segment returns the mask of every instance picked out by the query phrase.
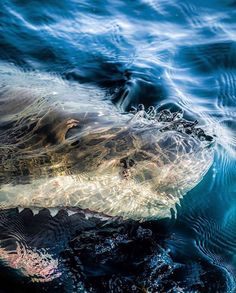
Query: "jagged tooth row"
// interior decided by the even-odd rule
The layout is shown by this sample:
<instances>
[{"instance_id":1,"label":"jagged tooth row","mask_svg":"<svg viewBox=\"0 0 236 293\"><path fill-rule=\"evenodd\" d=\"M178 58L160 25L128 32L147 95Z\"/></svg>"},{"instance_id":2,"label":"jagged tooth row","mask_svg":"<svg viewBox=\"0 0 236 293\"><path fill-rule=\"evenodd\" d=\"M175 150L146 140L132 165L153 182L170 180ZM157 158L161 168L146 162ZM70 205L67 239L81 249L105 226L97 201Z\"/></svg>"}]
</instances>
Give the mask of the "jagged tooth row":
<instances>
[{"instance_id":1,"label":"jagged tooth row","mask_svg":"<svg viewBox=\"0 0 236 293\"><path fill-rule=\"evenodd\" d=\"M114 219L115 220L119 218L120 217L113 217L102 213L91 211L93 210L86 209L82 209L78 207L64 206L65 207L60 206L56 207L34 207L32 206L28 209L32 212L33 216L37 215L38 214L43 210L47 210L52 218L53 217L54 217L59 213L63 211L66 212L66 213L69 217L75 214L82 214L88 219L93 217L98 218L102 220L110 220ZM18 206L17 208L19 212L19 213L23 212L26 208Z\"/></svg>"},{"instance_id":2,"label":"jagged tooth row","mask_svg":"<svg viewBox=\"0 0 236 293\"><path fill-rule=\"evenodd\" d=\"M158 122L168 123L160 131L173 130L191 135L192 135L202 141L206 141L210 142L213 141L213 137L209 135L206 134L202 128L195 126L199 123L198 122L197 120L193 121L190 121L183 118L184 114L184 110L180 110L176 112L172 112L168 109L164 109L158 112L157 108L153 106L148 107L147 111L146 109L145 111L145 106L143 104L139 104L137 108L133 107L132 108L130 112L134 114L138 112L143 111L145 112L144 118L150 120L154 120Z\"/></svg>"}]
</instances>

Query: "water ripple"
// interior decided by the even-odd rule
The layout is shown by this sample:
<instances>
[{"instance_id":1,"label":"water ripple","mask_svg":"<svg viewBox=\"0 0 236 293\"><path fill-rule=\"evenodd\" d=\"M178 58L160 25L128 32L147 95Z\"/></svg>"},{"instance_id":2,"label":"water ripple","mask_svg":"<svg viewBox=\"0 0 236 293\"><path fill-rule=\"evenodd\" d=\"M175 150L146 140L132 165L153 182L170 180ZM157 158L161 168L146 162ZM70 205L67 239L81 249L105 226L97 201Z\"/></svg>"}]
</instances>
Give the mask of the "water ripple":
<instances>
[{"instance_id":1,"label":"water ripple","mask_svg":"<svg viewBox=\"0 0 236 293\"><path fill-rule=\"evenodd\" d=\"M0 4L0 81L0 153L2 155L4 142L8 153L4 153L4 160L14 155L14 148L23 142L21 135L22 125L28 126L28 135L23 143L31 143L33 125L30 119L46 112L52 114L55 109L62 111L67 108L69 113L75 113L84 109L89 112L103 110L104 101L109 113L114 113L128 111L139 104L156 106L160 109L167 108L174 110L183 109L186 119L199 120L199 126L215 137L215 151L214 164L200 184L181 199L173 216L175 221L172 232L172 240L166 239L167 253L157 249L151 254L149 261L153 266L146 271L147 282L142 283L139 291L145 292L147 286L156 286L153 292L157 292L161 288L167 292L172 292L168 284L178 292L189 290L188 292L233 292L236 265L235 261L236 187L236 106L236 24L235 1L206 1L146 0L130 1L112 0L98 1L63 0L35 1L3 0ZM39 213L38 219L45 219L49 221L47 229L49 242L56 239L65 244L71 228L63 214L52 217L44 211ZM112 291L118 283L126 292L131 280L112 277L111 285ZM97 236L101 243L96 243L102 255L112 248ZM214 276L227 275L227 286L215 282ZM187 282L198 284L198 290L194 286L184 287L184 282L179 276L185 276ZM42 245L46 239L42 231L34 235ZM23 251L31 255L30 246L23 246L18 251L21 255ZM178 275L179 287L170 281L172 275ZM68 293L73 291L70 281L64 279ZM15 223L12 236L19 234L19 223ZM40 149L38 155L47 165L47 159L43 155L44 150ZM187 260L193 255L197 258L190 265ZM7 144L14 136L15 146ZM108 280L104 279L106 290L110 288ZM14 123L17 132L9 131ZM100 286L102 282L94 281L93 286ZM3 253L7 261L11 261L9 255ZM42 258L41 250L35 258ZM208 285L208 291L205 291L204 283ZM73 254L70 250L69 255L73 261ZM190 273L185 273L186 264ZM207 270L206 279L202 277ZM92 254L84 249L88 256ZM21 102L16 98L21 95ZM79 239L84 246L84 239ZM73 249L79 249L73 244ZM99 234L95 228L95 235Z\"/></svg>"}]
</instances>

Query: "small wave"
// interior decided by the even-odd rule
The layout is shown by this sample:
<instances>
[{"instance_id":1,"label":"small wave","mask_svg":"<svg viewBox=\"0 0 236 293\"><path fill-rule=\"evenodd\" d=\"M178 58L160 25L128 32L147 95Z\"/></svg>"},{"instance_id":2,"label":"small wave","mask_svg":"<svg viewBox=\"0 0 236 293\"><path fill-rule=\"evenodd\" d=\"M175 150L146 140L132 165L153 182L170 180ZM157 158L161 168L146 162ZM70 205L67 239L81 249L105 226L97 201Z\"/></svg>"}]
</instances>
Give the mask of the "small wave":
<instances>
[{"instance_id":1,"label":"small wave","mask_svg":"<svg viewBox=\"0 0 236 293\"><path fill-rule=\"evenodd\" d=\"M94 230L80 234L67 250L58 256L60 269L68 275L59 284L45 285L44 290L51 292L57 291L56 286L64 292L99 290L103 292L121 289L125 292L133 291L170 292L233 292L235 273L235 243L234 239L235 223L235 162L236 154L235 117L235 1L191 1L161 0L113 1L105 0L102 4L98 1L19 1L5 0L0 3L1 18L0 31L1 42L0 53L0 154L2 159L0 169L5 168L5 173L1 173L0 182L9 182L9 171L15 184L19 183L18 178L25 185L30 182L27 161L35 171L35 179L55 172L65 176L63 167L69 163L62 160L54 170L50 169L51 162L45 151L56 150L47 146L37 148L43 142L35 140L35 120L39 121L45 114L47 119L53 119L55 112L63 112L70 120L72 115L75 120L70 122L75 126L77 111L97 113L109 123L111 119L132 114L123 114L141 104L157 107L161 111L166 108L174 112L183 109L187 120L198 120L200 129L215 139L214 164L202 181L182 199L172 213L177 223L173 226L172 242L166 241L167 248L160 249L151 245L154 241L151 236L147 242L139 242L118 231L115 237L112 224L108 230ZM31 215L25 218L38 227L43 219L47 219L51 226L37 231L34 244L46 245L46 233L51 244L55 239L64 245L70 237L67 231L82 220L78 216L72 224L61 215L52 219L45 211L39 213L38 218ZM2 251L6 261L16 262L20 256L30 256L45 263L42 249L33 254L27 236L24 245L13 251L13 255ZM1 271L9 282L0 282L6 292L13 291L20 286L16 275L7 278L6 267ZM65 137L69 142L70 152L80 142L74 126ZM15 222L11 237L20 241L18 236L24 234L25 224ZM40 133L50 143L57 141L46 126ZM83 266L74 256L85 252ZM41 293L41 287L30 287L27 279L25 287L18 288L22 292L27 288L37 288ZM86 274L86 284L80 282L81 272ZM17 147L20 155L14 162ZM125 256L121 262L113 259ZM65 173L71 179L72 171ZM123 204L128 210L131 203ZM108 238L108 243L103 236L103 232ZM65 258L65 266L60 257ZM82 159L84 166L88 161ZM106 260L110 257L112 265ZM33 144L38 146L32 151ZM147 171L146 178L151 175ZM36 168L40 165L46 168ZM139 247L145 247L145 252Z\"/></svg>"}]
</instances>

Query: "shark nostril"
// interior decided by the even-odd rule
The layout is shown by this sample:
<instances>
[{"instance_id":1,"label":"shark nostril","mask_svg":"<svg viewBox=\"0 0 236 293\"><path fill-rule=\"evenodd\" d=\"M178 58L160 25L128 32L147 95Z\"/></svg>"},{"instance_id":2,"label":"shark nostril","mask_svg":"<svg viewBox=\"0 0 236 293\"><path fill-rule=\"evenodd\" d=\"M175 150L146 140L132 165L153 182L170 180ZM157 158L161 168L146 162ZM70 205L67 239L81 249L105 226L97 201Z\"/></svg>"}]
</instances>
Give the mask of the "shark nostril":
<instances>
[{"instance_id":1,"label":"shark nostril","mask_svg":"<svg viewBox=\"0 0 236 293\"><path fill-rule=\"evenodd\" d=\"M120 162L122 166L122 167L127 168L127 160L124 158L123 157L120 161Z\"/></svg>"},{"instance_id":2,"label":"shark nostril","mask_svg":"<svg viewBox=\"0 0 236 293\"><path fill-rule=\"evenodd\" d=\"M122 167L127 168L125 169L133 167L136 163L135 162L133 159L123 158L120 160L120 162L122 165Z\"/></svg>"},{"instance_id":3,"label":"shark nostril","mask_svg":"<svg viewBox=\"0 0 236 293\"><path fill-rule=\"evenodd\" d=\"M133 167L135 165L135 161L132 159L131 159L128 161L129 167Z\"/></svg>"}]
</instances>

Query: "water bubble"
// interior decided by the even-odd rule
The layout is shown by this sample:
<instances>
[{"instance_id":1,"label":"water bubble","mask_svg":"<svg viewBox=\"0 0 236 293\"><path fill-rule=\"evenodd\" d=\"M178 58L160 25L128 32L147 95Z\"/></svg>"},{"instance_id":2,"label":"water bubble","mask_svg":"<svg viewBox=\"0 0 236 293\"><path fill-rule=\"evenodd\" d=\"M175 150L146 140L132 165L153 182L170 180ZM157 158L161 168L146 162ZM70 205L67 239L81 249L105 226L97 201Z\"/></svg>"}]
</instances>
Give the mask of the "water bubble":
<instances>
[{"instance_id":1,"label":"water bubble","mask_svg":"<svg viewBox=\"0 0 236 293\"><path fill-rule=\"evenodd\" d=\"M147 111L148 118L150 119L154 119L156 117L157 111L155 107L154 106L150 106Z\"/></svg>"},{"instance_id":2,"label":"water bubble","mask_svg":"<svg viewBox=\"0 0 236 293\"><path fill-rule=\"evenodd\" d=\"M143 104L139 104L138 107L138 111L144 111L145 110L145 106Z\"/></svg>"},{"instance_id":3,"label":"water bubble","mask_svg":"<svg viewBox=\"0 0 236 293\"><path fill-rule=\"evenodd\" d=\"M171 112L169 111L171 110L165 109L163 110L159 113L158 121L161 122L168 122L172 121L172 117L173 117Z\"/></svg>"},{"instance_id":4,"label":"water bubble","mask_svg":"<svg viewBox=\"0 0 236 293\"><path fill-rule=\"evenodd\" d=\"M173 120L175 121L183 118L184 112L183 110L179 110L179 111L174 113L173 116Z\"/></svg>"}]
</instances>

